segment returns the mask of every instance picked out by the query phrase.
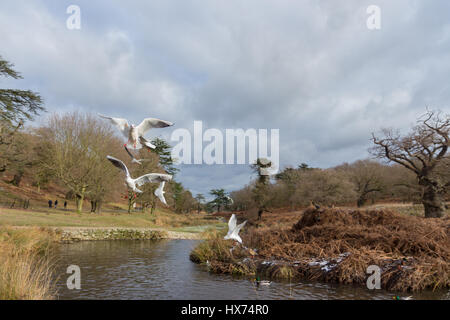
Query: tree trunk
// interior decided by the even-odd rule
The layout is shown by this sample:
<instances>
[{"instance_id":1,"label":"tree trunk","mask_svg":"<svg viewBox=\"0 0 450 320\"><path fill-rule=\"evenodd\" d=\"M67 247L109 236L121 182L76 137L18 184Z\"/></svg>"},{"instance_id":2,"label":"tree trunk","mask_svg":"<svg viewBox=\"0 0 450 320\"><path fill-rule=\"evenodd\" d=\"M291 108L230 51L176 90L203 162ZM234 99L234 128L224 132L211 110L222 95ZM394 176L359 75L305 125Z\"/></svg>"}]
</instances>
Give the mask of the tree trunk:
<instances>
[{"instance_id":1,"label":"tree trunk","mask_svg":"<svg viewBox=\"0 0 450 320\"><path fill-rule=\"evenodd\" d=\"M94 213L95 213L97 209L97 201L91 200L91 211L89 212Z\"/></svg>"},{"instance_id":2,"label":"tree trunk","mask_svg":"<svg viewBox=\"0 0 450 320\"><path fill-rule=\"evenodd\" d=\"M23 176L23 172L22 172L15 174L12 181L11 182L13 185L19 187Z\"/></svg>"},{"instance_id":3,"label":"tree trunk","mask_svg":"<svg viewBox=\"0 0 450 320\"><path fill-rule=\"evenodd\" d=\"M153 215L156 208L156 199L154 199L152 200L151 209L151 214Z\"/></svg>"},{"instance_id":4,"label":"tree trunk","mask_svg":"<svg viewBox=\"0 0 450 320\"><path fill-rule=\"evenodd\" d=\"M135 201L133 197L132 199L131 195L129 198L128 205L128 213L131 214L131 212L133 205Z\"/></svg>"},{"instance_id":5,"label":"tree trunk","mask_svg":"<svg viewBox=\"0 0 450 320\"><path fill-rule=\"evenodd\" d=\"M366 202L366 199L364 195L363 195L359 196L359 197L357 201L357 207L359 208L363 206Z\"/></svg>"},{"instance_id":6,"label":"tree trunk","mask_svg":"<svg viewBox=\"0 0 450 320\"><path fill-rule=\"evenodd\" d=\"M442 191L438 183L426 178L422 178L419 180L419 184L424 187L424 190L422 198L422 202L424 207L425 213L425 218L439 218L443 216L445 210L444 203L442 195Z\"/></svg>"},{"instance_id":7,"label":"tree trunk","mask_svg":"<svg viewBox=\"0 0 450 320\"><path fill-rule=\"evenodd\" d=\"M77 193L76 197L77 213L81 213L82 211L83 203L84 199L84 195L86 188L84 187L82 187L81 191L78 195Z\"/></svg>"},{"instance_id":8,"label":"tree trunk","mask_svg":"<svg viewBox=\"0 0 450 320\"><path fill-rule=\"evenodd\" d=\"M102 201L98 201L97 203L96 201L96 208L97 214L100 214L101 212Z\"/></svg>"}]
</instances>

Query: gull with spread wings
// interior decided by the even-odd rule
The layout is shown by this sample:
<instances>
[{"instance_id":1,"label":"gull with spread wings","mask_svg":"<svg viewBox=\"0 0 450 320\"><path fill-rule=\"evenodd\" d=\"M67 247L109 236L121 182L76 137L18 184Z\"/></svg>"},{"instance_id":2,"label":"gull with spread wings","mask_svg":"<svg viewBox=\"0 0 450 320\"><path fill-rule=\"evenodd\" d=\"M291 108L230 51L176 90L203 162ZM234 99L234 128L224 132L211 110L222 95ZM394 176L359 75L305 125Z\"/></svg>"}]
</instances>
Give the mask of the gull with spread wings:
<instances>
[{"instance_id":1,"label":"gull with spread wings","mask_svg":"<svg viewBox=\"0 0 450 320\"><path fill-rule=\"evenodd\" d=\"M172 175L156 173L149 173L135 179L132 178L126 165L120 160L115 158L108 155L107 158L113 165L125 172L126 175L125 182L126 185L135 192L142 193L137 187L141 186L147 183L160 183L160 186L156 189L154 194L161 200L161 202L167 205L166 201L164 197L164 193L163 189L166 182L172 180Z\"/></svg>"},{"instance_id":2,"label":"gull with spread wings","mask_svg":"<svg viewBox=\"0 0 450 320\"><path fill-rule=\"evenodd\" d=\"M246 223L248 221L245 221L242 223L238 225L237 224L237 220L235 214L232 214L232 215L228 223L228 232L226 236L224 238L225 240L232 239L242 244L242 240L239 235L239 232Z\"/></svg>"},{"instance_id":3,"label":"gull with spread wings","mask_svg":"<svg viewBox=\"0 0 450 320\"><path fill-rule=\"evenodd\" d=\"M108 120L119 129L122 134L127 138L127 143L124 145L134 149L140 149L143 147L154 149L157 147L143 137L146 132L153 128L162 128L174 125L172 122L167 121L154 118L145 118L137 127L133 124L130 125L126 119L110 117L99 114L97 114L101 117Z\"/></svg>"}]
</instances>

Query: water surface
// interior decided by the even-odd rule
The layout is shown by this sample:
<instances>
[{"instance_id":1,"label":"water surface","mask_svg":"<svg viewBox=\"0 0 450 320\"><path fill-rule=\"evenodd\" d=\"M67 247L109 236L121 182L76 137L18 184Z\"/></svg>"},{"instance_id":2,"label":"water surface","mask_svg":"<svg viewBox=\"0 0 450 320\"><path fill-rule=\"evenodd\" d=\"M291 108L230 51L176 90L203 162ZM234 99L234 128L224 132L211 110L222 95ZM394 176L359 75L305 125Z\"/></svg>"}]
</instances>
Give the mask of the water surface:
<instances>
[{"instance_id":1,"label":"water surface","mask_svg":"<svg viewBox=\"0 0 450 320\"><path fill-rule=\"evenodd\" d=\"M189 261L189 253L196 244L196 240L122 241L86 241L70 244L61 245L58 251L59 256L56 273L59 298L64 299L227 299L249 299L253 300L262 299L392 299L395 293L387 292L380 290L372 291L359 287L326 284L320 283L306 283L274 282L269 286L256 287L246 278L212 274L206 271L204 266L197 265ZM66 280L70 275L65 273L68 265L78 265L81 270L81 290L67 290ZM435 293L427 292L413 296L418 299L449 299L450 295L446 292Z\"/></svg>"}]
</instances>

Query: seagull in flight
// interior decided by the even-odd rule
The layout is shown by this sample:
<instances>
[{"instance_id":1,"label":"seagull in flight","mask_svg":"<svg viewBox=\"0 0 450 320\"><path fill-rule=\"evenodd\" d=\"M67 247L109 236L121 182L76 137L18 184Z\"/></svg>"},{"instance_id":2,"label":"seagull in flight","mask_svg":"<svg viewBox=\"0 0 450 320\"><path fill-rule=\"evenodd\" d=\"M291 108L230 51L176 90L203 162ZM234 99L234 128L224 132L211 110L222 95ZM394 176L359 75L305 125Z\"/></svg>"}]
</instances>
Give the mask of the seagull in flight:
<instances>
[{"instance_id":1,"label":"seagull in flight","mask_svg":"<svg viewBox=\"0 0 450 320\"><path fill-rule=\"evenodd\" d=\"M154 118L146 118L137 126L133 124L130 125L126 119L110 117L99 114L97 114L101 117L108 120L119 129L119 130L127 139L127 143L124 145L135 150L140 149L143 147L154 149L157 147L143 137L146 132L153 128L162 128L171 126L174 124L171 122Z\"/></svg>"},{"instance_id":2,"label":"seagull in flight","mask_svg":"<svg viewBox=\"0 0 450 320\"><path fill-rule=\"evenodd\" d=\"M107 158L113 165L125 172L126 176L125 183L127 186L135 192L142 193L137 187L141 186L147 183L154 183L159 182L160 184L159 188L156 189L154 194L165 204L166 204L164 197L164 191L162 190L166 181L170 181L172 179L172 175L156 173L149 173L135 179L132 178L126 165L120 160L108 155Z\"/></svg>"},{"instance_id":3,"label":"seagull in flight","mask_svg":"<svg viewBox=\"0 0 450 320\"><path fill-rule=\"evenodd\" d=\"M242 244L242 240L238 234L239 232L246 223L248 221L245 221L242 223L238 225L237 224L237 220L235 214L232 214L232 215L228 223L228 232L226 236L224 238L225 240L232 239Z\"/></svg>"}]
</instances>

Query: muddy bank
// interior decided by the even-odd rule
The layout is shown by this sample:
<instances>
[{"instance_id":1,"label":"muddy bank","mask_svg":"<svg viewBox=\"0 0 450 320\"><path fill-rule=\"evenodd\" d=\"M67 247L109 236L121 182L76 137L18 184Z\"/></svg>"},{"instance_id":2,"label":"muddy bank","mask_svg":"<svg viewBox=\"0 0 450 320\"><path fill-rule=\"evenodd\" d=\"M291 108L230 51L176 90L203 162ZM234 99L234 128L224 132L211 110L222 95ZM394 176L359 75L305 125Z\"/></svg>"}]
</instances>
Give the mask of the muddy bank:
<instances>
[{"instance_id":1,"label":"muddy bank","mask_svg":"<svg viewBox=\"0 0 450 320\"><path fill-rule=\"evenodd\" d=\"M367 268L371 265L377 265L381 271L381 285L383 289L405 291L418 291L426 289L450 289L450 219L427 219L400 214L386 210L379 210L307 209L297 223L290 227L282 227L248 228L242 235L246 248L221 239L221 234L204 242L194 249L190 257L193 262L207 264L211 271L219 273L231 273L284 279L293 278L366 286L367 276Z\"/></svg>"}]
</instances>

